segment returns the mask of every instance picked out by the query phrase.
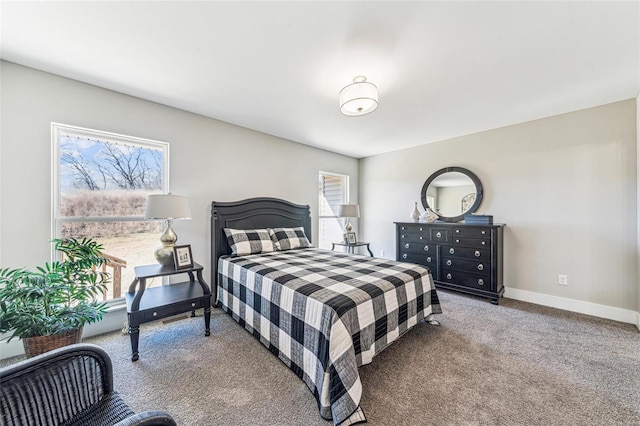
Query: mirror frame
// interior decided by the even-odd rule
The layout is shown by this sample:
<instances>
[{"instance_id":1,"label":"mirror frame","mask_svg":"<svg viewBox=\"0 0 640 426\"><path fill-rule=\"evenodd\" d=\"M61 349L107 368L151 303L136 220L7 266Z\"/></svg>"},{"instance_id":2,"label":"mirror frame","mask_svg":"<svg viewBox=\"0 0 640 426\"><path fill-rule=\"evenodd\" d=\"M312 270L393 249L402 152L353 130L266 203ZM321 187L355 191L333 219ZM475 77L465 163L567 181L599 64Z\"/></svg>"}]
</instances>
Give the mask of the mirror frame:
<instances>
[{"instance_id":1,"label":"mirror frame","mask_svg":"<svg viewBox=\"0 0 640 426\"><path fill-rule=\"evenodd\" d=\"M434 172L425 182L421 191L421 203L425 209L429 208L432 212L438 216L438 220L445 222L458 222L464 219L464 216L473 213L478 209L483 197L483 187L478 177L472 172L467 169L460 167L446 167ZM449 217L440 215L431 207L427 204L427 191L430 184L438 177L448 172L456 172L464 174L471 179L476 189L476 199L472 206L464 214Z\"/></svg>"}]
</instances>

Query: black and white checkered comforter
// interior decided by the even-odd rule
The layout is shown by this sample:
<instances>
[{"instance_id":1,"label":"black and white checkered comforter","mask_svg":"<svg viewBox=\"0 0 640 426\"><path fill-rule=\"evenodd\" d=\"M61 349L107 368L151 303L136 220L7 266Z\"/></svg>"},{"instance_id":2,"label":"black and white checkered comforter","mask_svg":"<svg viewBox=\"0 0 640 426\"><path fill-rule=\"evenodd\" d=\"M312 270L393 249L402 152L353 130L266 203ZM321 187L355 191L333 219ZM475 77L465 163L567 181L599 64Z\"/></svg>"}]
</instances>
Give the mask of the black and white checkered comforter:
<instances>
[{"instance_id":1,"label":"black and white checkered comforter","mask_svg":"<svg viewBox=\"0 0 640 426\"><path fill-rule=\"evenodd\" d=\"M375 355L422 319L442 312L429 269L417 265L317 249L302 249L245 256L220 258L218 267L219 275L218 299L224 309L274 353L306 383L318 401L321 416L338 424L346 425L366 421L359 404L363 392L357 367L369 363Z\"/></svg>"}]
</instances>

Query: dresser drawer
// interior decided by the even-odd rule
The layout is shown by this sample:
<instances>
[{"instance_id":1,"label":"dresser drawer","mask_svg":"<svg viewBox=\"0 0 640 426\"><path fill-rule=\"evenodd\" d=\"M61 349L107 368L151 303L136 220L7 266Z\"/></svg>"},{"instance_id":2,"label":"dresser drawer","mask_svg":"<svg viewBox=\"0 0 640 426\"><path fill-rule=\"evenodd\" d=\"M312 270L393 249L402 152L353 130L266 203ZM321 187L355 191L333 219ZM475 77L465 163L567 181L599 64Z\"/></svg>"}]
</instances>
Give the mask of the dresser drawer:
<instances>
[{"instance_id":1,"label":"dresser drawer","mask_svg":"<svg viewBox=\"0 0 640 426\"><path fill-rule=\"evenodd\" d=\"M491 264L488 262L475 261L471 260L466 260L455 258L449 258L443 256L441 265L443 269L450 269L454 270L461 271L471 272L484 275L489 275L491 271Z\"/></svg>"},{"instance_id":2,"label":"dresser drawer","mask_svg":"<svg viewBox=\"0 0 640 426\"><path fill-rule=\"evenodd\" d=\"M398 260L403 262L407 262L414 263L427 266L431 268L435 272L437 265L437 256L434 254L425 254L409 253L400 251L400 255Z\"/></svg>"},{"instance_id":3,"label":"dresser drawer","mask_svg":"<svg viewBox=\"0 0 640 426\"><path fill-rule=\"evenodd\" d=\"M441 251L442 256L452 257L468 259L475 259L487 262L490 262L491 258L491 251L488 249L480 249L465 247L455 246L451 246L443 245Z\"/></svg>"},{"instance_id":4,"label":"dresser drawer","mask_svg":"<svg viewBox=\"0 0 640 426\"><path fill-rule=\"evenodd\" d=\"M449 237L450 231L450 229L444 228L431 228L429 229L430 241L433 242L437 242L441 243L450 241Z\"/></svg>"},{"instance_id":5,"label":"dresser drawer","mask_svg":"<svg viewBox=\"0 0 640 426\"><path fill-rule=\"evenodd\" d=\"M419 243L424 242L428 242L428 238L426 232L422 232L410 230L402 230L399 235L400 242L403 244L406 242L415 242Z\"/></svg>"},{"instance_id":6,"label":"dresser drawer","mask_svg":"<svg viewBox=\"0 0 640 426\"><path fill-rule=\"evenodd\" d=\"M463 246L475 248L479 248L490 249L491 247L491 239L472 238L458 237L453 237L451 244L458 246Z\"/></svg>"},{"instance_id":7,"label":"dresser drawer","mask_svg":"<svg viewBox=\"0 0 640 426\"><path fill-rule=\"evenodd\" d=\"M433 256L436 252L436 245L428 244L405 241L400 244L400 250L404 252L419 253L432 254Z\"/></svg>"},{"instance_id":8,"label":"dresser drawer","mask_svg":"<svg viewBox=\"0 0 640 426\"><path fill-rule=\"evenodd\" d=\"M419 233L426 232L427 228L428 227L418 224L405 224L397 228L403 233Z\"/></svg>"},{"instance_id":9,"label":"dresser drawer","mask_svg":"<svg viewBox=\"0 0 640 426\"><path fill-rule=\"evenodd\" d=\"M491 238L491 230L492 229L488 228L466 226L464 227L454 227L452 231L452 237L454 238L458 236L464 237L485 238Z\"/></svg>"},{"instance_id":10,"label":"dresser drawer","mask_svg":"<svg viewBox=\"0 0 640 426\"><path fill-rule=\"evenodd\" d=\"M461 285L467 287L489 291L494 291L496 290L491 288L491 280L486 276L462 272L450 270L443 270L442 272L440 281L452 284Z\"/></svg>"}]
</instances>

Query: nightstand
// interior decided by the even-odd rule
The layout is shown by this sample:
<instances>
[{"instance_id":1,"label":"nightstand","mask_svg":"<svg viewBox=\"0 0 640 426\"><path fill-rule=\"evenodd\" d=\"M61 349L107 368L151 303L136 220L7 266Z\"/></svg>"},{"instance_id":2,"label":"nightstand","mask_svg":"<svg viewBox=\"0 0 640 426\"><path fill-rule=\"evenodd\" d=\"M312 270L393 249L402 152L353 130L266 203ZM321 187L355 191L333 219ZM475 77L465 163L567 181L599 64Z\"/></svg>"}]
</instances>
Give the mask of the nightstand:
<instances>
[{"instance_id":1,"label":"nightstand","mask_svg":"<svg viewBox=\"0 0 640 426\"><path fill-rule=\"evenodd\" d=\"M132 352L132 362L139 359L138 345L140 324L145 323L191 311L191 317L195 317L195 309L204 308L205 336L210 336L211 296L211 292L209 287L202 277L203 267L195 262L192 267L177 270L173 267L164 266L157 264L134 267L136 277L130 286L125 296L127 308L128 321ZM155 287L146 289L146 280L150 278L177 275L186 273L189 277L189 281ZM136 287L139 283L139 289L136 293Z\"/></svg>"},{"instance_id":2,"label":"nightstand","mask_svg":"<svg viewBox=\"0 0 640 426\"><path fill-rule=\"evenodd\" d=\"M371 257L374 257L372 252L370 249L370 243L362 242L357 242L352 244L339 242L335 242L333 243L332 244L332 250L334 250L335 246L340 246L347 247L348 254L349 253L354 254L355 252L355 248L360 247L366 247L366 248L369 253Z\"/></svg>"}]
</instances>

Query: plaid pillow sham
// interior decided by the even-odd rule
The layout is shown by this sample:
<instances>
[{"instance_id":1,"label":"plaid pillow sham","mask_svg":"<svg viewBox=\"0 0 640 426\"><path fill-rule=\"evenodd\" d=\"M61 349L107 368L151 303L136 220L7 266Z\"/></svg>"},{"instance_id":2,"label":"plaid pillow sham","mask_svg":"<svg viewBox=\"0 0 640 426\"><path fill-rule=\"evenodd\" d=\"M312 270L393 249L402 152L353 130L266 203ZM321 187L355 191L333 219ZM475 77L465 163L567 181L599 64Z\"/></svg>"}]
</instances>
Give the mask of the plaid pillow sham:
<instances>
[{"instance_id":1,"label":"plaid pillow sham","mask_svg":"<svg viewBox=\"0 0 640 426\"><path fill-rule=\"evenodd\" d=\"M303 227L297 227L295 228L269 228L269 232L276 250L281 251L305 248L310 248L314 247L309 241L306 236Z\"/></svg>"},{"instance_id":2,"label":"plaid pillow sham","mask_svg":"<svg viewBox=\"0 0 640 426\"><path fill-rule=\"evenodd\" d=\"M232 256L238 256L254 254L274 252L276 249L270 235L270 230L266 229L241 230L229 228L224 228L228 243L232 251Z\"/></svg>"}]
</instances>

